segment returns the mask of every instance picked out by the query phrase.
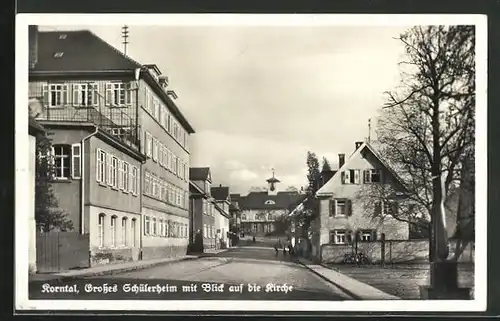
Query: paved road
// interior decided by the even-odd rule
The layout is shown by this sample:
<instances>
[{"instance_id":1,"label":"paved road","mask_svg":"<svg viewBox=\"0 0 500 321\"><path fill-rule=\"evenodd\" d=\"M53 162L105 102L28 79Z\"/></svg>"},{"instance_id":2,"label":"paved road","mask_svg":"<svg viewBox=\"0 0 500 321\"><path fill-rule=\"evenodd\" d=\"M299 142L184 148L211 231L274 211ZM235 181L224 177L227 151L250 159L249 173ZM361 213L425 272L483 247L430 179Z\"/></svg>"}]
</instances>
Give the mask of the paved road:
<instances>
[{"instance_id":1,"label":"paved road","mask_svg":"<svg viewBox=\"0 0 500 321\"><path fill-rule=\"evenodd\" d=\"M103 276L62 283L61 281L37 282L30 282L30 299L39 299L57 298L64 299L172 299L179 300L183 299L194 300L206 299L211 300L225 299L232 300L335 300L351 299L333 285L325 281L299 264L292 262L281 253L276 258L274 249L253 247L232 248L226 252L207 256L197 259L165 264L151 268L110 276ZM43 286L48 290L53 288L43 284L48 284L52 286L69 286L79 293L42 293ZM105 295L99 292L106 288L110 292ZM94 287L93 292L87 292L90 286Z\"/></svg>"}]
</instances>

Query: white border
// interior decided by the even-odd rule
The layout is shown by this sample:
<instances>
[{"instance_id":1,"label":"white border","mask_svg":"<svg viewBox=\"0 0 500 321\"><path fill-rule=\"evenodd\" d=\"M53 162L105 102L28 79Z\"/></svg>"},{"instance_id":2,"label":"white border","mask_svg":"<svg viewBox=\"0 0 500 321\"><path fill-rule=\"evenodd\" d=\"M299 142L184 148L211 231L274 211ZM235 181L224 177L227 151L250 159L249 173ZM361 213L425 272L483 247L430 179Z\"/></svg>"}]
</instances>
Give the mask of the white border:
<instances>
[{"instance_id":1,"label":"white border","mask_svg":"<svg viewBox=\"0 0 500 321\"><path fill-rule=\"evenodd\" d=\"M15 253L15 308L19 310L119 310L135 311L139 306L141 310L172 311L221 311L225 310L246 311L431 311L484 311L486 307L487 266L486 262L487 238L486 233L476 233L475 260L475 299L466 301L416 300L378 301L186 301L150 301L140 300L140 305L132 304L130 300L117 301L77 300L28 300L28 243L27 216L29 209L25 199L25 188L28 184L28 107L28 25L121 25L125 24L132 25L194 26L208 25L231 26L235 25L297 26L329 25L334 26L377 26L450 25L461 24L476 25L476 86L477 90L476 111L476 231L486 231L487 201L487 55L487 17L483 15L363 15L302 14L274 15L240 14L130 14L18 14L16 18L16 122L15 141L16 178Z\"/></svg>"}]
</instances>

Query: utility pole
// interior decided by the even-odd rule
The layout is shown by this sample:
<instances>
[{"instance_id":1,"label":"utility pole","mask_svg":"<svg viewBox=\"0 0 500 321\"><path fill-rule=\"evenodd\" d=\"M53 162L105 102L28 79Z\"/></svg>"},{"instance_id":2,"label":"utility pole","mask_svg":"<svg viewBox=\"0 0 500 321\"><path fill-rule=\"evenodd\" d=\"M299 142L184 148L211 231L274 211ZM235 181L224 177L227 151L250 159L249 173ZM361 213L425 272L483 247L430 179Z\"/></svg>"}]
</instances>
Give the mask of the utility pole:
<instances>
[{"instance_id":1,"label":"utility pole","mask_svg":"<svg viewBox=\"0 0 500 321\"><path fill-rule=\"evenodd\" d=\"M122 36L123 40L122 43L124 46L124 53L126 56L127 52L127 46L129 42L128 41L129 35L128 26L126 25L125 24L122 28Z\"/></svg>"}]
</instances>

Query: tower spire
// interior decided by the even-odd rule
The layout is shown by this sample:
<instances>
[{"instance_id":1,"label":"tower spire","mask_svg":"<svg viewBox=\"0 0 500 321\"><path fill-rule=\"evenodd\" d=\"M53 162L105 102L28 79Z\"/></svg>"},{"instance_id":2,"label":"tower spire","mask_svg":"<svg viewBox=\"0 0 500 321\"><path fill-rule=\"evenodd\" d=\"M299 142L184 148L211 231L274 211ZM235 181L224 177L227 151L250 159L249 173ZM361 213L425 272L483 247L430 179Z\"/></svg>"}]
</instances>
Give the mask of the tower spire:
<instances>
[{"instance_id":1,"label":"tower spire","mask_svg":"<svg viewBox=\"0 0 500 321\"><path fill-rule=\"evenodd\" d=\"M126 25L125 24L122 28L122 36L123 40L122 43L124 46L124 53L126 56L127 52L127 46L129 42L128 41L129 35L128 26Z\"/></svg>"},{"instance_id":2,"label":"tower spire","mask_svg":"<svg viewBox=\"0 0 500 321\"><path fill-rule=\"evenodd\" d=\"M368 121L368 143L370 143L371 137L371 118L369 118Z\"/></svg>"}]
</instances>

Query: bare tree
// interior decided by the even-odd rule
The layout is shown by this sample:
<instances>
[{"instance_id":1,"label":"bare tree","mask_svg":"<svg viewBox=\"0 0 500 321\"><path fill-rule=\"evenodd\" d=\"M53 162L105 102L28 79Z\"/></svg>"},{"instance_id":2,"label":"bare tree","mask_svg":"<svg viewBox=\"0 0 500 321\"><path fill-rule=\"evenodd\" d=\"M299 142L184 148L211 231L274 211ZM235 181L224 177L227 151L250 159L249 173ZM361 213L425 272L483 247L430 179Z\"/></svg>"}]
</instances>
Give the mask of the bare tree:
<instances>
[{"instance_id":1,"label":"bare tree","mask_svg":"<svg viewBox=\"0 0 500 321\"><path fill-rule=\"evenodd\" d=\"M403 189L399 195L406 206L400 206L397 211L389 213L395 218L413 223L429 221L440 220L444 221L444 208L448 196L457 191L461 180L461 169L467 152L474 151L475 126L475 26L418 26L408 30L398 38L405 46L406 60L401 62L402 72L400 86L393 91L387 93L388 100L379 117L377 135L381 155L399 175ZM386 185L378 186L374 184L368 188L381 190L372 193L372 197L393 198L396 191ZM442 258L448 255L446 249L437 254ZM442 228L438 233L447 233ZM436 244L431 242L431 249ZM431 258L435 257L431 250ZM440 249L446 248L441 244Z\"/></svg>"}]
</instances>

